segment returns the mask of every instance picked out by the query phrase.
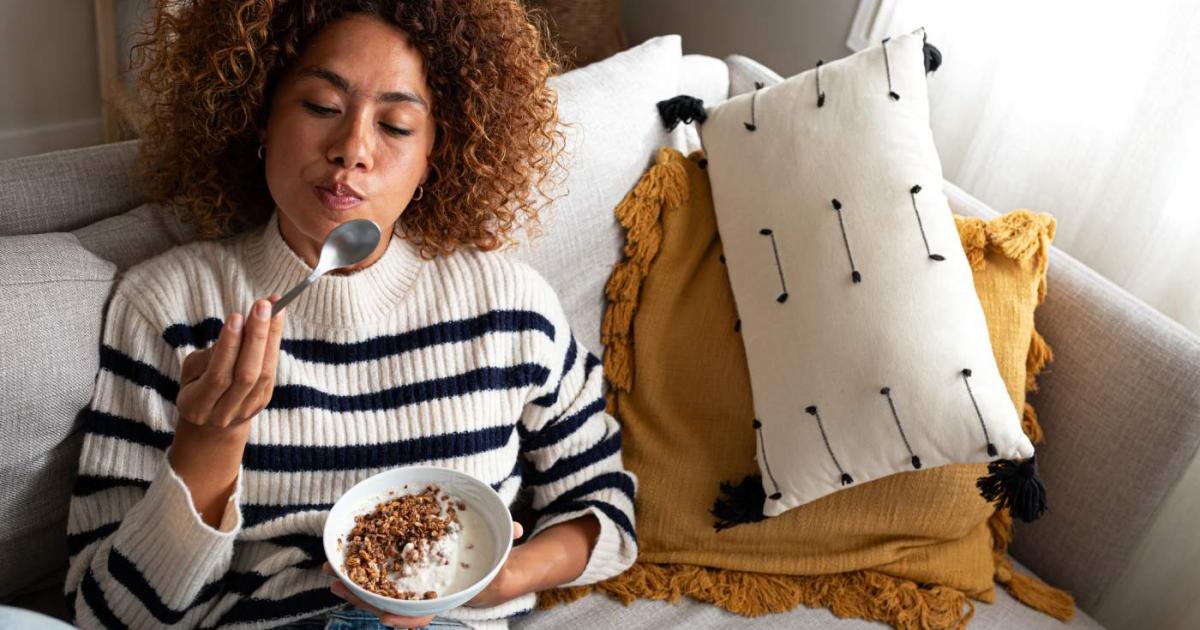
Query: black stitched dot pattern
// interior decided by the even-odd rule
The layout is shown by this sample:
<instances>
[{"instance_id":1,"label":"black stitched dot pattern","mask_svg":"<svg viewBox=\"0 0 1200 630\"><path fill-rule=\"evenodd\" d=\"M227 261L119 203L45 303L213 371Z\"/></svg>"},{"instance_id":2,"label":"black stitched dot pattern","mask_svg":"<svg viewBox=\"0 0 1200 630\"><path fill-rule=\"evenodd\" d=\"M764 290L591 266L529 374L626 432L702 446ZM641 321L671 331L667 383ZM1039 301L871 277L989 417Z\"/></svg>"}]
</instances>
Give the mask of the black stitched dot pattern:
<instances>
[{"instance_id":1,"label":"black stitched dot pattern","mask_svg":"<svg viewBox=\"0 0 1200 630\"><path fill-rule=\"evenodd\" d=\"M970 379L973 373L970 368L964 368L961 372L974 409L983 431L987 454L994 458L998 456L998 451L993 442L991 441L987 426L981 413L971 386Z\"/></svg>"},{"instance_id":2,"label":"black stitched dot pattern","mask_svg":"<svg viewBox=\"0 0 1200 630\"><path fill-rule=\"evenodd\" d=\"M842 238L849 261L851 269L851 278L853 283L860 283L863 277L856 267L849 241L842 212L842 204L837 198L831 199L831 204L837 215Z\"/></svg>"},{"instance_id":3,"label":"black stitched dot pattern","mask_svg":"<svg viewBox=\"0 0 1200 630\"><path fill-rule=\"evenodd\" d=\"M896 101L900 100L900 95L893 90L890 69L890 63L887 48L887 44L890 38L886 38L882 40L881 46L883 51L883 55L888 88L888 95L892 100Z\"/></svg>"},{"instance_id":4,"label":"black stitched dot pattern","mask_svg":"<svg viewBox=\"0 0 1200 630\"><path fill-rule=\"evenodd\" d=\"M763 430L762 423L757 419L753 419L753 427L757 434L762 460L768 476L775 490L772 494L768 495L768 499L775 500L780 499L782 495L777 482L772 473L767 458L764 439L762 434Z\"/></svg>"},{"instance_id":5,"label":"black stitched dot pattern","mask_svg":"<svg viewBox=\"0 0 1200 630\"><path fill-rule=\"evenodd\" d=\"M754 82L755 90L752 94L751 99L751 104L750 121L744 123L745 128L749 131L753 132L757 130L756 113L756 102L758 91L764 87L764 82Z\"/></svg>"},{"instance_id":6,"label":"black stitched dot pattern","mask_svg":"<svg viewBox=\"0 0 1200 630\"><path fill-rule=\"evenodd\" d=\"M840 474L840 481L841 485L849 485L853 483L853 479L841 466L832 448L828 438L818 409L816 405L809 405L805 411L815 417L823 440L832 461Z\"/></svg>"},{"instance_id":7,"label":"black stitched dot pattern","mask_svg":"<svg viewBox=\"0 0 1200 630\"><path fill-rule=\"evenodd\" d=\"M890 387L885 386L880 390L880 394L886 397L890 409L896 425L906 449L910 455L910 462L914 469L921 469L921 460L914 452L906 436L893 400Z\"/></svg>"},{"instance_id":8,"label":"black stitched dot pattern","mask_svg":"<svg viewBox=\"0 0 1200 630\"><path fill-rule=\"evenodd\" d=\"M781 291L777 296L776 301L781 304L787 301L788 295L784 273L780 260L779 251L773 230L769 228L762 228L759 233L770 238L775 261L781 286Z\"/></svg>"},{"instance_id":9,"label":"black stitched dot pattern","mask_svg":"<svg viewBox=\"0 0 1200 630\"><path fill-rule=\"evenodd\" d=\"M926 233L923 227L923 224L916 200L916 195L922 191L921 185L913 185L910 189L910 197L913 209L924 245L927 253L928 258L934 261L944 261L945 259L942 255L931 252Z\"/></svg>"},{"instance_id":10,"label":"black stitched dot pattern","mask_svg":"<svg viewBox=\"0 0 1200 630\"><path fill-rule=\"evenodd\" d=\"M820 87L820 70L824 60L818 60L815 71L816 77L817 107L820 108L825 104L826 96Z\"/></svg>"}]
</instances>

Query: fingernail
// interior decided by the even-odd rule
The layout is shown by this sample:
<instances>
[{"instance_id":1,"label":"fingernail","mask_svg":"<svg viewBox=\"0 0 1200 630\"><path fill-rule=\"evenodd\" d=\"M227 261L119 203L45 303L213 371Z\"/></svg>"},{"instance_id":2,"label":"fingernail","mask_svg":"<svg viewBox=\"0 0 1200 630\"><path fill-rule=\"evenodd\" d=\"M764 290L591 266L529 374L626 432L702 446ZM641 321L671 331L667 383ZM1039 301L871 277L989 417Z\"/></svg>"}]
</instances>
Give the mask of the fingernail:
<instances>
[{"instance_id":1,"label":"fingernail","mask_svg":"<svg viewBox=\"0 0 1200 630\"><path fill-rule=\"evenodd\" d=\"M265 320L269 319L271 310L271 304L265 301L261 301L256 305L255 314L260 320Z\"/></svg>"},{"instance_id":2,"label":"fingernail","mask_svg":"<svg viewBox=\"0 0 1200 630\"><path fill-rule=\"evenodd\" d=\"M229 325L232 331L236 333L240 331L242 327L243 323L242 317L240 313L232 313L229 318Z\"/></svg>"}]
</instances>

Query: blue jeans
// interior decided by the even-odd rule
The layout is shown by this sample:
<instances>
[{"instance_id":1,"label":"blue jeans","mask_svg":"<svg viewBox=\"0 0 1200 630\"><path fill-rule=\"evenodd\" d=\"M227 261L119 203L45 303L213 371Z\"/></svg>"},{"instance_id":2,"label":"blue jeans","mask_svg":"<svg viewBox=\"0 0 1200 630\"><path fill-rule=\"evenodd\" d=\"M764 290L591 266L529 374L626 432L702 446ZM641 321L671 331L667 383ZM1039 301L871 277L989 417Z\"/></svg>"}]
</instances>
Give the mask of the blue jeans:
<instances>
[{"instance_id":1,"label":"blue jeans","mask_svg":"<svg viewBox=\"0 0 1200 630\"><path fill-rule=\"evenodd\" d=\"M375 614L356 608L348 608L331 611L325 615L297 621L282 627L281 630L389 630L388 626L382 625ZM470 628L464 624L454 619L435 617L425 628L432 630L448 630Z\"/></svg>"}]
</instances>

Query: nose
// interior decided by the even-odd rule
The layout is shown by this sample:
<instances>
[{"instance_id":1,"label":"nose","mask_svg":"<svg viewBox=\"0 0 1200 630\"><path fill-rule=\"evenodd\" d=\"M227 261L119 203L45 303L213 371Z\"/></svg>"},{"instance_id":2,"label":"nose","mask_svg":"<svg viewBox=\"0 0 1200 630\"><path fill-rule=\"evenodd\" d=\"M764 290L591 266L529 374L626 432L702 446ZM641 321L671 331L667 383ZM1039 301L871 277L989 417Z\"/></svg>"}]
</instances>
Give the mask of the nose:
<instances>
[{"instance_id":1,"label":"nose","mask_svg":"<svg viewBox=\"0 0 1200 630\"><path fill-rule=\"evenodd\" d=\"M370 170L373 165L373 143L369 134L371 129L370 124L364 121L362 116L348 116L338 128L333 139L328 146L326 156L329 161L347 169L355 169Z\"/></svg>"}]
</instances>

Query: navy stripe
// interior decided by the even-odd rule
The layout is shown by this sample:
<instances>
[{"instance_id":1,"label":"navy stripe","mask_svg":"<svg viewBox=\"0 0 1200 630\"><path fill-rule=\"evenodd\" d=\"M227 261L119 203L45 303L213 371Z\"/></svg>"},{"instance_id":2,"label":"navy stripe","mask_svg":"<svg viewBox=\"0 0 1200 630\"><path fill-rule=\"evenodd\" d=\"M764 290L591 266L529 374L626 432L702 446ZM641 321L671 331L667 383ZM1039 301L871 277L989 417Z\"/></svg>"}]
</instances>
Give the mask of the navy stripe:
<instances>
[{"instance_id":1,"label":"navy stripe","mask_svg":"<svg viewBox=\"0 0 1200 630\"><path fill-rule=\"evenodd\" d=\"M522 476L522 461L519 457L514 464L512 471L506 477L495 483L489 484L493 489L498 491L500 487L514 477L519 478Z\"/></svg>"},{"instance_id":2,"label":"navy stripe","mask_svg":"<svg viewBox=\"0 0 1200 630\"><path fill-rule=\"evenodd\" d=\"M620 451L621 435L618 430L604 440L573 456L561 458L545 471L539 471L535 469L530 473L528 481L530 485L544 485L564 478L612 455Z\"/></svg>"},{"instance_id":3,"label":"navy stripe","mask_svg":"<svg viewBox=\"0 0 1200 630\"><path fill-rule=\"evenodd\" d=\"M268 409L320 408L335 412L355 412L391 409L441 399L456 398L480 391L522 388L535 384L540 385L545 383L549 375L548 369L540 365L526 363L507 368L485 367L457 375L408 384L376 392L354 395L334 395L303 385L285 385L275 387Z\"/></svg>"},{"instance_id":4,"label":"navy stripe","mask_svg":"<svg viewBox=\"0 0 1200 630\"><path fill-rule=\"evenodd\" d=\"M165 431L160 431L138 421L116 415L90 409L85 420L83 430L88 434L119 438L161 450L165 450L173 442L173 433Z\"/></svg>"},{"instance_id":5,"label":"navy stripe","mask_svg":"<svg viewBox=\"0 0 1200 630\"><path fill-rule=\"evenodd\" d=\"M368 468L391 467L427 461L473 455L505 446L511 438L514 425L502 425L473 431L426 436L390 443L343 446L307 446L248 444L242 457L245 470L284 472L330 470L354 470ZM125 439L162 450L169 446L173 438L172 433L157 431L133 420L99 412L92 412L86 424L88 433Z\"/></svg>"},{"instance_id":6,"label":"navy stripe","mask_svg":"<svg viewBox=\"0 0 1200 630\"><path fill-rule=\"evenodd\" d=\"M368 468L395 467L419 462L473 455L500 448L508 444L514 429L513 425L504 425L479 430L418 437L403 441L369 445L331 446L247 445L242 462L246 469L260 471L275 471L358 470Z\"/></svg>"},{"instance_id":7,"label":"navy stripe","mask_svg":"<svg viewBox=\"0 0 1200 630\"><path fill-rule=\"evenodd\" d=\"M321 565L325 562L326 557L323 545L323 541L322 536L297 533L278 536L260 541L280 546L297 548L306 553L309 558L313 560L319 560Z\"/></svg>"},{"instance_id":8,"label":"navy stripe","mask_svg":"<svg viewBox=\"0 0 1200 630\"><path fill-rule=\"evenodd\" d=\"M135 360L115 348L102 344L100 350L99 366L101 370L107 370L138 385L153 389L159 393L164 399L173 403L176 399L179 389L178 383L163 374L149 364Z\"/></svg>"},{"instance_id":9,"label":"navy stripe","mask_svg":"<svg viewBox=\"0 0 1200 630\"><path fill-rule=\"evenodd\" d=\"M593 369L601 364L601 359L595 355L589 352L585 360L585 369L586 373L590 375L590 374Z\"/></svg>"},{"instance_id":10,"label":"navy stripe","mask_svg":"<svg viewBox=\"0 0 1200 630\"><path fill-rule=\"evenodd\" d=\"M115 532L119 526L121 522L113 522L88 531L75 534L69 534L67 537L67 547L69 556L73 557L82 551L89 545L98 540L105 538Z\"/></svg>"},{"instance_id":11,"label":"navy stripe","mask_svg":"<svg viewBox=\"0 0 1200 630\"><path fill-rule=\"evenodd\" d=\"M605 410L606 406L605 398L601 397L566 418L554 421L537 432L528 435L522 444L522 451L532 451L558 443L570 436L587 422L591 418Z\"/></svg>"},{"instance_id":12,"label":"navy stripe","mask_svg":"<svg viewBox=\"0 0 1200 630\"><path fill-rule=\"evenodd\" d=\"M205 348L212 342L218 339L223 326L223 319L209 317L191 326L181 323L174 324L166 328L163 333L163 339L175 349L186 347Z\"/></svg>"},{"instance_id":13,"label":"navy stripe","mask_svg":"<svg viewBox=\"0 0 1200 630\"><path fill-rule=\"evenodd\" d=\"M272 576L268 576L255 572L240 572L230 571L223 578L222 583L226 594L236 594L245 597L249 597L266 583Z\"/></svg>"},{"instance_id":14,"label":"navy stripe","mask_svg":"<svg viewBox=\"0 0 1200 630\"><path fill-rule=\"evenodd\" d=\"M546 516L585 510L589 507L594 507L602 512L615 523L636 543L637 537L633 524L629 519L626 513L609 503L597 500L579 500L581 501L568 502L556 505L552 510L548 508L540 513L542 517Z\"/></svg>"},{"instance_id":15,"label":"navy stripe","mask_svg":"<svg viewBox=\"0 0 1200 630\"><path fill-rule=\"evenodd\" d=\"M331 510L333 503L326 504L301 504L281 505L245 504L241 506L244 529L260 525L266 522L296 513L315 511L326 511Z\"/></svg>"},{"instance_id":16,"label":"navy stripe","mask_svg":"<svg viewBox=\"0 0 1200 630\"><path fill-rule=\"evenodd\" d=\"M332 593L327 587L302 592L280 599L268 600L264 599L248 598L239 601L222 616L215 627L223 626L227 624L271 621L289 617L308 616L340 606L347 602Z\"/></svg>"},{"instance_id":17,"label":"navy stripe","mask_svg":"<svg viewBox=\"0 0 1200 630\"><path fill-rule=\"evenodd\" d=\"M85 497L108 489L128 487L137 488L144 490L148 488L151 482L146 480L105 476L98 476L79 474L76 479L72 492L73 497Z\"/></svg>"},{"instance_id":18,"label":"navy stripe","mask_svg":"<svg viewBox=\"0 0 1200 630\"><path fill-rule=\"evenodd\" d=\"M532 401L535 405L543 407L551 407L557 402L563 380L575 363L578 349L575 337L572 334L562 369L559 375L559 379L554 391L537 398Z\"/></svg>"},{"instance_id":19,"label":"navy stripe","mask_svg":"<svg viewBox=\"0 0 1200 630\"><path fill-rule=\"evenodd\" d=\"M555 336L554 326L541 314L529 311L495 310L473 318L445 322L398 334L381 336L354 343L338 343L319 340L298 340L286 339L281 342L281 350L301 360L319 363L341 365L371 360L439 345L465 341L496 332L540 331L552 340Z\"/></svg>"},{"instance_id":20,"label":"navy stripe","mask_svg":"<svg viewBox=\"0 0 1200 630\"><path fill-rule=\"evenodd\" d=\"M619 491L627 497L632 505L635 499L635 487L632 479L626 472L609 472L597 476L574 487L557 496L544 510L554 511L554 506L565 503L575 501L589 494L607 489L614 489Z\"/></svg>"},{"instance_id":21,"label":"navy stripe","mask_svg":"<svg viewBox=\"0 0 1200 630\"><path fill-rule=\"evenodd\" d=\"M84 575L80 588L84 600L96 618L106 629L123 629L128 627L111 611L100 584L96 580L90 567Z\"/></svg>"},{"instance_id":22,"label":"navy stripe","mask_svg":"<svg viewBox=\"0 0 1200 630\"><path fill-rule=\"evenodd\" d=\"M181 610L176 610L166 605L153 587L134 563L115 549L110 549L108 555L108 569L113 578L127 588L157 620L167 625L178 624L189 611L213 599L221 591L221 580L209 583L202 587L190 605Z\"/></svg>"},{"instance_id":23,"label":"navy stripe","mask_svg":"<svg viewBox=\"0 0 1200 630\"><path fill-rule=\"evenodd\" d=\"M74 626L76 623L76 598L79 591L71 591L64 594L65 609L68 623Z\"/></svg>"}]
</instances>

